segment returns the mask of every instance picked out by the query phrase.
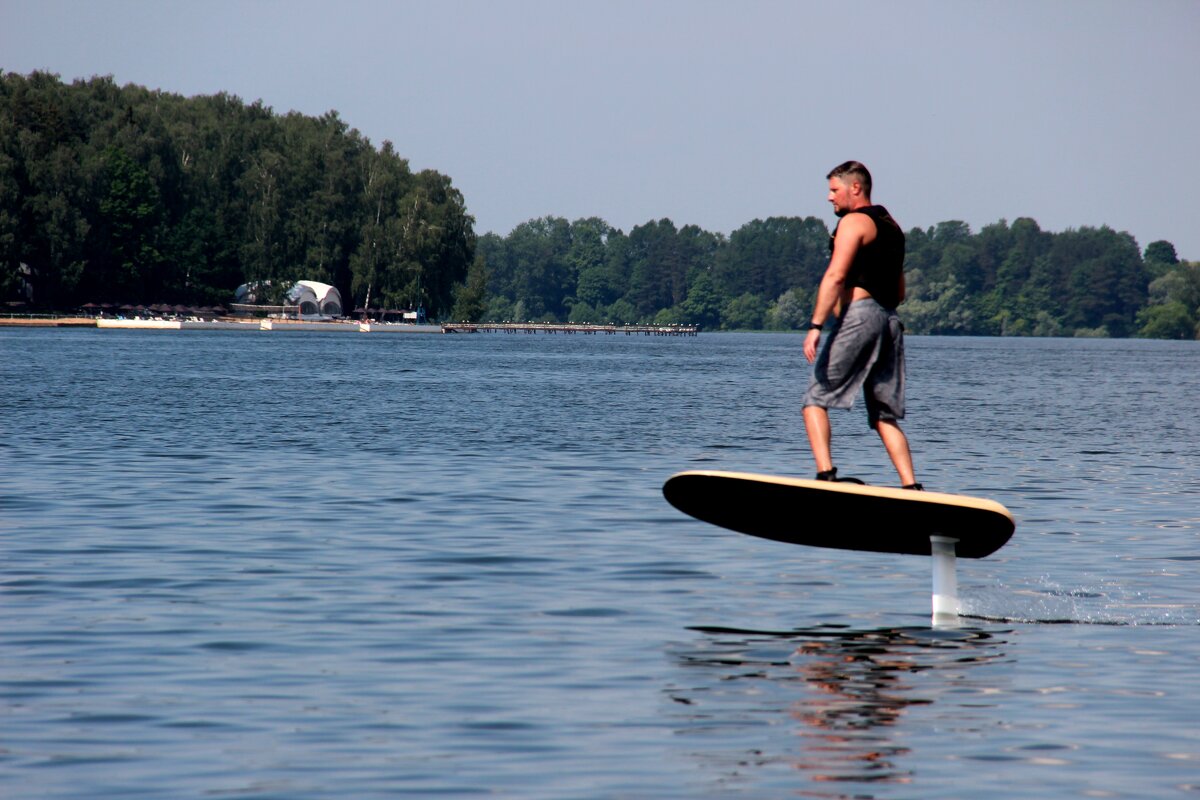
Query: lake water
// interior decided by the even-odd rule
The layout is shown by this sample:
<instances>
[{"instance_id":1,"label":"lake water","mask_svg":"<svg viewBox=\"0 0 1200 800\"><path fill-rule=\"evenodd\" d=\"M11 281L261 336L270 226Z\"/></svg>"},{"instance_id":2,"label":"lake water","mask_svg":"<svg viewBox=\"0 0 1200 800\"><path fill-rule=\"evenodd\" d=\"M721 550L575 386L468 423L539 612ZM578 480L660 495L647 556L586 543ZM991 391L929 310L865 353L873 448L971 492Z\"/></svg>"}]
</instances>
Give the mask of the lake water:
<instances>
[{"instance_id":1,"label":"lake water","mask_svg":"<svg viewBox=\"0 0 1200 800\"><path fill-rule=\"evenodd\" d=\"M1200 342L910 338L908 433L927 488L983 495L1007 504L1019 521L1013 541L991 558L958 563L964 627L931 628L929 559L801 548L738 535L686 518L664 502L660 485L676 470L706 467L812 475L797 402L807 378L798 336L720 334L686 338L480 334L471 336L0 330L0 796L7 798L942 798L1170 798L1200 794ZM834 415L835 456L842 473L895 485L886 457L859 409Z\"/></svg>"}]
</instances>

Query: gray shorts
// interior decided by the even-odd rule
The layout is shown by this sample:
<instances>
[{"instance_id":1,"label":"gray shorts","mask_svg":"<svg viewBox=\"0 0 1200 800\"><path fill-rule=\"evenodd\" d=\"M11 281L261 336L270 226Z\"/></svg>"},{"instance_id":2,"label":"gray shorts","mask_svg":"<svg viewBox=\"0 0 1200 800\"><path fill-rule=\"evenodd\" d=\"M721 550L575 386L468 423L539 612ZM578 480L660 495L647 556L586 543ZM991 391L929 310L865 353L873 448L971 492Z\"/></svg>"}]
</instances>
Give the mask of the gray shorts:
<instances>
[{"instance_id":1,"label":"gray shorts","mask_svg":"<svg viewBox=\"0 0 1200 800\"><path fill-rule=\"evenodd\" d=\"M802 405L826 408L848 409L852 407L856 393L862 388L867 408L869 425L874 430L879 420L892 421L903 419L905 412L904 387L905 378L903 326L895 311L884 308L871 298L852 302L844 315L827 332L815 362L811 381Z\"/></svg>"}]
</instances>

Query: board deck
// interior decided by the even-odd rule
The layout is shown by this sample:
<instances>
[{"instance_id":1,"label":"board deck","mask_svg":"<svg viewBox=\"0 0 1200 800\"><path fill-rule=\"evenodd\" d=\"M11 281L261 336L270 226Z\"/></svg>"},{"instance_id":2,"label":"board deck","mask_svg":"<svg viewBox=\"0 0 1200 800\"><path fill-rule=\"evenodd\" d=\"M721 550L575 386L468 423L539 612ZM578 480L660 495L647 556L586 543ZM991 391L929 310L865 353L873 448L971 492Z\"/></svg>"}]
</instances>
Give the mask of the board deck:
<instances>
[{"instance_id":1,"label":"board deck","mask_svg":"<svg viewBox=\"0 0 1200 800\"><path fill-rule=\"evenodd\" d=\"M931 556L930 535L956 538L956 556L979 559L995 552L1007 542L1015 530L1014 518L1002 504L987 499L960 495L822 481L749 473L714 471L687 471L671 476L662 489L667 500L678 509L701 520L742 533L782 542L829 548Z\"/></svg>"}]
</instances>

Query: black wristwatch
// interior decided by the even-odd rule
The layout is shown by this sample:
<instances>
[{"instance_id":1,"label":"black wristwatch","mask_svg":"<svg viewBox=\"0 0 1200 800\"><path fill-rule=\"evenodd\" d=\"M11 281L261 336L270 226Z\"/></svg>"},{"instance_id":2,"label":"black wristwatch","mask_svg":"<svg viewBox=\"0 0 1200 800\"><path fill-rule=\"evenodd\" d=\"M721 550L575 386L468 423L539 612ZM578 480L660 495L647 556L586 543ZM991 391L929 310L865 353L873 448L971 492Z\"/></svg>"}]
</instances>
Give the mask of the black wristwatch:
<instances>
[{"instance_id":1,"label":"black wristwatch","mask_svg":"<svg viewBox=\"0 0 1200 800\"><path fill-rule=\"evenodd\" d=\"M824 326L811 321L808 326L808 330L821 330Z\"/></svg>"}]
</instances>

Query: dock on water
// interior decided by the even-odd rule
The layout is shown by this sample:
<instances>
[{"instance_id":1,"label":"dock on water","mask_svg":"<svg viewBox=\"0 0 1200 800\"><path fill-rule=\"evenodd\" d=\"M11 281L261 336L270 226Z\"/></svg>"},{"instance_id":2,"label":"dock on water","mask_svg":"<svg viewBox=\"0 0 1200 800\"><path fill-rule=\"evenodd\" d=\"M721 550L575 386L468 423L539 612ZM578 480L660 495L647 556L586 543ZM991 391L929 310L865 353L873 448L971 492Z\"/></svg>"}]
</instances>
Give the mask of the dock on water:
<instances>
[{"instance_id":1,"label":"dock on water","mask_svg":"<svg viewBox=\"0 0 1200 800\"><path fill-rule=\"evenodd\" d=\"M460 333L495 332L532 334L543 333L556 334L613 335L618 334L656 336L696 336L700 330L696 325L607 325L585 324L521 323L442 323L442 333Z\"/></svg>"},{"instance_id":2,"label":"dock on water","mask_svg":"<svg viewBox=\"0 0 1200 800\"><path fill-rule=\"evenodd\" d=\"M471 333L482 332L570 334L599 335L696 336L700 329L695 325L624 325L532 323L449 323L440 324L382 323L372 321L338 320L309 321L286 319L232 318L228 317L216 318L66 317L9 314L0 318L0 326L29 327L86 327L110 329L199 330L284 331L435 333Z\"/></svg>"}]
</instances>

